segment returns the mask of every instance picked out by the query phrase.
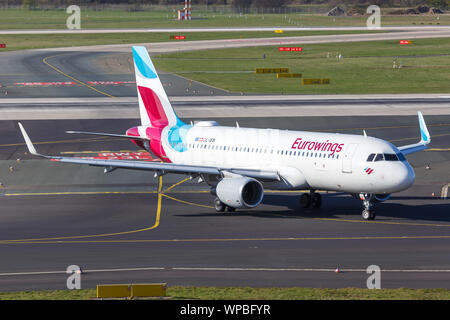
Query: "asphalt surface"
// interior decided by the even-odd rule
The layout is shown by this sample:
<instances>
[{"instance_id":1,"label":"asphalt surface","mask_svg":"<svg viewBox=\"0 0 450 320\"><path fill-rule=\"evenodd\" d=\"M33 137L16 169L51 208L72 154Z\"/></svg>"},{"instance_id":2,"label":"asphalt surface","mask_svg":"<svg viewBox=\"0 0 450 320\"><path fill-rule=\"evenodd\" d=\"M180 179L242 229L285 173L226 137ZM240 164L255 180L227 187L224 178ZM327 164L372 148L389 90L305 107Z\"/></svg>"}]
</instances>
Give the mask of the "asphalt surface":
<instances>
[{"instance_id":1,"label":"asphalt surface","mask_svg":"<svg viewBox=\"0 0 450 320\"><path fill-rule=\"evenodd\" d=\"M442 38L450 36L450 31L448 27L436 28L420 27L413 31L397 31L381 33L332 35L281 37L243 39L234 39L212 40L167 42L153 43L145 43L140 45L146 45L150 54L196 50L245 47L271 45L306 44L319 43L342 42L370 41L385 40L417 39L422 38ZM121 44L117 45L108 45L86 46L72 47L49 49L41 49L48 52L57 51L69 51L122 52L129 53L131 44Z\"/></svg>"},{"instance_id":2,"label":"asphalt surface","mask_svg":"<svg viewBox=\"0 0 450 320\"><path fill-rule=\"evenodd\" d=\"M65 165L31 158L27 153L15 121L1 121L0 126L0 173L2 186L0 225L0 290L66 289L66 267L74 264L82 267L82 288L93 288L96 284L140 282L166 282L170 285L346 287L365 287L367 278L366 267L376 264L382 268L382 287L450 287L450 200L439 199L441 187L450 180L448 141L450 116L425 116L432 138L431 149L408 157L416 172L416 186L376 206L377 218L374 222L363 222L360 216L361 202L348 196L335 193L323 194L324 206L318 210L299 210L297 193L267 192L262 205L255 209L219 214L215 213L207 187L194 181L186 181L175 186L185 176L167 175L163 177L163 193L158 195L158 181L152 173L117 170L105 176L100 168ZM136 124L138 119L102 120L56 120L22 121L39 152L46 154L73 156L97 156L102 152L130 152L138 150L128 141L65 135L64 130L93 130L119 133ZM412 116L398 117L370 117L224 118L216 120L225 125L234 125L235 119L243 126L360 133L364 129L371 135L389 140L398 145L410 144L418 139L417 118ZM333 272L339 266L343 273Z\"/></svg>"},{"instance_id":3,"label":"asphalt surface","mask_svg":"<svg viewBox=\"0 0 450 320\"><path fill-rule=\"evenodd\" d=\"M136 97L135 77L133 72L108 73L93 62L97 57L112 54L105 52L88 52L70 51L53 52L29 50L31 51L11 52L0 54L0 67L2 71L0 75L0 100L14 98L51 98L74 97L79 98L102 97ZM166 91L169 96L212 95L230 95L227 91L216 88L169 73L161 72L159 75Z\"/></svg>"},{"instance_id":4,"label":"asphalt surface","mask_svg":"<svg viewBox=\"0 0 450 320\"><path fill-rule=\"evenodd\" d=\"M77 156L123 155L138 150L130 141L67 135L64 130L73 130L121 133L140 122L135 117L119 114L117 119L107 119L104 106L94 105L97 114L85 120L64 110L65 102L53 103L47 114L56 113L55 120L32 120L46 107L39 98L85 98L136 97L134 84L106 85L90 85L88 81L133 81L133 74L107 74L91 62L97 55L130 51L129 45L49 50L35 50L1 54L0 99L29 98L37 100L24 105L0 104L0 111L11 110L9 120L0 121L0 257L0 290L66 289L66 267L75 264L83 269L82 288L92 288L101 283L166 282L170 285L348 287L365 287L368 276L365 271L369 265L379 265L382 270L382 287L450 287L450 201L439 199L442 186L449 182L449 135L450 117L447 112L423 112L432 137L431 149L408 157L416 172L416 186L376 206L377 220L364 223L360 216L362 205L359 201L344 195L333 193L323 195L324 205L320 210L298 210L298 193L266 193L263 204L254 210L217 214L212 207L213 198L204 184L183 180L185 176L167 175L163 177L163 191L158 194L158 181L152 173L117 170L105 175L100 168L64 165L30 157L26 150L15 120L21 119L40 153L54 155ZM340 132L373 135L400 145L414 143L419 137L417 120L412 111L431 102L440 111L449 97L421 101L384 101L384 114L377 116L318 116L300 117L284 113L269 117L258 110L249 108L254 102L238 102L224 107L235 114L213 113L204 102L198 101L175 106L183 118L195 115L187 112L197 106L196 117L203 112L216 117L220 124L234 126L237 119L241 127L268 127L284 129ZM186 42L183 49L271 44L272 40L257 39L248 41ZM185 96L189 80L178 77L165 79L160 75L169 96ZM349 35L345 37L334 36L317 39L287 39L281 41L360 41L365 35ZM181 44L152 44L151 53L180 50ZM20 82L58 82L75 81L75 85L22 86L13 84ZM187 94L209 96L211 88L196 83L199 92ZM406 108L408 116L392 116L402 105L413 103ZM341 103L341 114L350 114L358 108L353 100L344 102L353 105L346 113ZM115 107L136 111L135 101ZM363 99L357 102L371 110L376 107ZM309 108L320 110L312 97ZM295 108L300 102L285 102ZM390 33L387 37L398 38L400 34ZM323 110L332 106L325 101ZM333 272L339 266L343 273ZM427 36L421 31L416 36ZM80 108L79 100L73 106Z\"/></svg>"}]
</instances>

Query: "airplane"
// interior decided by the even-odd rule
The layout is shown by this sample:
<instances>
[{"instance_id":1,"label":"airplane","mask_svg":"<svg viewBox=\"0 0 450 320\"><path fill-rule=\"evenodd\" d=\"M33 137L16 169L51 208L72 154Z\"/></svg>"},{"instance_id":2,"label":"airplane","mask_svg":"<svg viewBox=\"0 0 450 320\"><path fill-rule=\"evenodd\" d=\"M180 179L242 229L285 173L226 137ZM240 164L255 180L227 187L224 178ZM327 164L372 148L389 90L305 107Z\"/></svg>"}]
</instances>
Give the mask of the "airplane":
<instances>
[{"instance_id":1,"label":"airplane","mask_svg":"<svg viewBox=\"0 0 450 320\"><path fill-rule=\"evenodd\" d=\"M130 128L123 134L71 131L65 131L71 134L83 134L127 138L135 144L160 158L161 162L89 159L43 155L38 153L21 123L19 127L31 154L59 162L104 167L104 172L108 173L118 168L155 171L155 177L170 173L185 174L209 185L214 198L214 207L217 212L253 208L261 204L265 189L306 191L298 199L301 208L320 208L323 200L317 190L347 193L363 201L362 219L367 220L375 219L373 203L386 201L392 193L403 191L413 185L415 178L414 170L404 156L426 149L431 140L423 115L419 110L420 141L414 144L398 147L382 139L367 136L364 130L362 135L250 128L221 126L216 121L199 121L187 124L178 118L167 96L146 48L142 46L132 46L137 88L141 125Z\"/></svg>"}]
</instances>

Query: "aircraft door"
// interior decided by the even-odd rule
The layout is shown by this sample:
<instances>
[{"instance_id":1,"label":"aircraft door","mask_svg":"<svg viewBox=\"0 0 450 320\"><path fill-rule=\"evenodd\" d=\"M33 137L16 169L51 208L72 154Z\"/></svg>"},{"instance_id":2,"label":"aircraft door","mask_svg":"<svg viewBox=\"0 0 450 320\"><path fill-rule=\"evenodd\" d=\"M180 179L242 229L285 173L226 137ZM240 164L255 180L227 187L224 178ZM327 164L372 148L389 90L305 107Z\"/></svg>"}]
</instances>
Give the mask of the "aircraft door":
<instances>
[{"instance_id":1,"label":"aircraft door","mask_svg":"<svg viewBox=\"0 0 450 320\"><path fill-rule=\"evenodd\" d=\"M352 173L352 159L357 148L358 144L352 143L347 147L347 148L343 156L342 161L342 172L345 173Z\"/></svg>"}]
</instances>

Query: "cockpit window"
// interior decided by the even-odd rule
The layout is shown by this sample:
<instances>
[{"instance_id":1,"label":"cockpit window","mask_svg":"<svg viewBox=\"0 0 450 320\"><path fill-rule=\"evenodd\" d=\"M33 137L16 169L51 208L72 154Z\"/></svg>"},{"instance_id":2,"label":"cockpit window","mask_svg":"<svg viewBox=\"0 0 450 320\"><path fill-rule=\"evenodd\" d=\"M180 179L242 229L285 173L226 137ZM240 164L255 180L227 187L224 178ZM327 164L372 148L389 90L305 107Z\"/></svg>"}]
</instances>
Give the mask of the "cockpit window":
<instances>
[{"instance_id":1,"label":"cockpit window","mask_svg":"<svg viewBox=\"0 0 450 320\"><path fill-rule=\"evenodd\" d=\"M397 161L399 160L396 154L391 154L385 153L384 156L385 160L388 161Z\"/></svg>"},{"instance_id":2,"label":"cockpit window","mask_svg":"<svg viewBox=\"0 0 450 320\"><path fill-rule=\"evenodd\" d=\"M378 161L406 161L406 159L402 153L396 153L398 154L392 153L385 153L383 154L370 154L367 159L367 162Z\"/></svg>"},{"instance_id":3,"label":"cockpit window","mask_svg":"<svg viewBox=\"0 0 450 320\"><path fill-rule=\"evenodd\" d=\"M374 155L373 153L369 155L367 159L367 162L372 162L375 156L375 153Z\"/></svg>"},{"instance_id":4,"label":"cockpit window","mask_svg":"<svg viewBox=\"0 0 450 320\"><path fill-rule=\"evenodd\" d=\"M400 161L406 161L406 159L404 155L402 154L404 153L398 153L397 156Z\"/></svg>"},{"instance_id":5,"label":"cockpit window","mask_svg":"<svg viewBox=\"0 0 450 320\"><path fill-rule=\"evenodd\" d=\"M375 161L383 161L384 159L384 158L383 154L377 154L374 160Z\"/></svg>"}]
</instances>

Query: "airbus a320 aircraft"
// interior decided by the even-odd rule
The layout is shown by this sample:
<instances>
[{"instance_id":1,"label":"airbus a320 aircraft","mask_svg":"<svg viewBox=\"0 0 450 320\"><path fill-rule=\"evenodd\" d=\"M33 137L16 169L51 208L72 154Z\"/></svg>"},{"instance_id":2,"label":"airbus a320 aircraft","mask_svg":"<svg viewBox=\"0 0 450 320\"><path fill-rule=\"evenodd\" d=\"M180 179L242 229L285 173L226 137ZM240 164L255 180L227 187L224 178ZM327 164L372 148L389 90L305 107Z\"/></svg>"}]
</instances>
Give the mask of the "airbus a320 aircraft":
<instances>
[{"instance_id":1,"label":"airbus a320 aircraft","mask_svg":"<svg viewBox=\"0 0 450 320\"><path fill-rule=\"evenodd\" d=\"M296 131L219 126L216 121L201 121L189 124L182 122L175 114L145 47L135 45L133 52L141 125L128 129L124 135L116 134L70 131L66 132L126 138L160 158L160 163L140 161L114 160L103 160L48 156L37 153L23 126L18 123L31 154L61 162L105 167L105 174L117 168L154 171L157 176L169 173L182 173L206 182L216 196L214 203L217 211L232 211L236 209L257 207L261 202L264 194L264 188L280 190L310 190L299 197L301 208L319 208L322 202L320 194L315 190L326 190L348 193L358 197L363 201L362 217L367 220L375 219L372 202L386 201L392 193L408 189L414 182L416 176L405 155L425 149L430 142L430 136L422 115L419 111L420 141L415 144L397 147L386 141L365 135L336 134Z\"/></svg>"}]
</instances>

